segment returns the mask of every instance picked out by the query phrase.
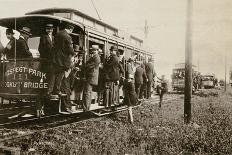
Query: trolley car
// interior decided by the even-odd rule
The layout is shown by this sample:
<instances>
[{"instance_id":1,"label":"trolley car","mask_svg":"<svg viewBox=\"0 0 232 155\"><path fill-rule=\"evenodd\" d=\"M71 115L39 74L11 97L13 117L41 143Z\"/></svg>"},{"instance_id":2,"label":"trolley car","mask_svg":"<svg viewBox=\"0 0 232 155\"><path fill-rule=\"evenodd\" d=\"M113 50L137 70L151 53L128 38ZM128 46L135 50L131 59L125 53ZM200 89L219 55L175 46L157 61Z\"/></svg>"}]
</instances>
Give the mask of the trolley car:
<instances>
[{"instance_id":1,"label":"trolley car","mask_svg":"<svg viewBox=\"0 0 232 155\"><path fill-rule=\"evenodd\" d=\"M178 63L177 65L176 63L174 70L173 68L172 79L172 84L173 90L178 91L179 91L183 92L185 87L185 63ZM192 91L194 92L198 89L200 88L200 73L195 70L196 66L193 65L192 67L193 73L193 82Z\"/></svg>"},{"instance_id":2,"label":"trolley car","mask_svg":"<svg viewBox=\"0 0 232 155\"><path fill-rule=\"evenodd\" d=\"M36 101L32 103L42 102L48 87L47 73L42 70L41 66L45 60L40 58L38 53L39 37L43 34L46 23L52 23L54 26L54 36L62 27L62 25L68 23L74 25L75 27L71 35L74 44L80 45L84 52L84 60L82 65L84 66L89 57L89 48L93 45L98 45L102 51L101 57L103 65L105 60L109 55L109 50L112 45L117 46L122 56L125 67L126 65L126 60L131 57L137 56L138 61L145 61L152 57L152 53L150 53L141 47L142 40L132 36L128 36L134 41L133 45L127 38L118 36L118 29L83 13L73 9L58 8L47 9L39 10L27 13L24 16L7 18L0 19L0 26L13 29L16 31L25 26L30 28L32 32L32 36L28 39L28 45L31 51L35 51L33 58L21 59L15 59L1 60L0 67L0 97L5 100L14 101ZM93 98L92 110L109 108L108 106L103 104L103 96L97 101L95 96L98 92L99 88L96 88L92 98ZM121 102L116 105L119 107L123 104L121 98L124 98L122 93L118 100ZM80 110L81 112L81 106L76 106ZM61 112L60 108L57 112ZM17 55L17 48L15 52ZM115 104L110 106L116 106Z\"/></svg>"}]
</instances>

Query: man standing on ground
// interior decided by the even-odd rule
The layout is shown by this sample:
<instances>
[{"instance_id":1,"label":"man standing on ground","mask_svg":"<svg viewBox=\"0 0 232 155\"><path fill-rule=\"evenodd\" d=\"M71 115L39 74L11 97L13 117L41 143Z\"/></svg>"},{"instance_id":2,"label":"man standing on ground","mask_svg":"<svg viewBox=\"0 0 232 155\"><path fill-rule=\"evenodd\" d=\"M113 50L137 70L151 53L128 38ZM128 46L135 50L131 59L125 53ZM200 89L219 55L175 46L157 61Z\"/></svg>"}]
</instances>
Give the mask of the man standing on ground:
<instances>
[{"instance_id":1,"label":"man standing on ground","mask_svg":"<svg viewBox=\"0 0 232 155\"><path fill-rule=\"evenodd\" d=\"M145 64L145 68L147 77L148 78L147 85L147 94L145 95L148 100L151 96L151 91L153 80L153 79L156 75L154 68L154 60L151 58L150 58L148 63Z\"/></svg>"},{"instance_id":2,"label":"man standing on ground","mask_svg":"<svg viewBox=\"0 0 232 155\"><path fill-rule=\"evenodd\" d=\"M142 63L138 63L138 66L136 67L135 76L135 90L137 95L139 99L142 99L142 93L143 95L142 90L143 92L142 87L143 83L146 83L147 81L147 77L144 65Z\"/></svg>"}]
</instances>

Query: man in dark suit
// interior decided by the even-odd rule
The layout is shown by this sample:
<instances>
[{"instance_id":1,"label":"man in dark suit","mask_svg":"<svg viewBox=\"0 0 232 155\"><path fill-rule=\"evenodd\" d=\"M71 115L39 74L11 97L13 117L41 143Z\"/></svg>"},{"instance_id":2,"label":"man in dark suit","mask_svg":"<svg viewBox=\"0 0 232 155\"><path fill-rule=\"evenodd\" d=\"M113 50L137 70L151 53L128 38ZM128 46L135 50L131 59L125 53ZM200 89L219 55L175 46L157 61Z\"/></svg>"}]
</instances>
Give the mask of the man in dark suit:
<instances>
[{"instance_id":1,"label":"man in dark suit","mask_svg":"<svg viewBox=\"0 0 232 155\"><path fill-rule=\"evenodd\" d=\"M106 87L109 88L109 92L104 102L105 102L106 106L112 106L110 105L115 104L119 103L119 92L118 88L120 77L120 72L124 72L122 67L119 61L119 56L118 58L117 53L118 49L114 46L111 46L110 50L110 54L109 58L106 62L105 66L106 72Z\"/></svg>"},{"instance_id":2,"label":"man in dark suit","mask_svg":"<svg viewBox=\"0 0 232 155\"><path fill-rule=\"evenodd\" d=\"M70 68L71 68L72 64L72 60L71 59L74 54L73 44L71 36L69 34L73 31L74 27L73 25L66 24L64 29L58 32L54 39L53 57L52 59L53 67L50 79L49 80L48 95L49 95L53 92L54 94L63 95L60 90L61 82L64 76L64 72Z\"/></svg>"},{"instance_id":3,"label":"man in dark suit","mask_svg":"<svg viewBox=\"0 0 232 155\"><path fill-rule=\"evenodd\" d=\"M147 85L147 94L145 94L145 96L147 99L151 97L151 89L153 81L153 79L156 75L154 68L154 63L153 65L154 60L151 58L150 58L148 63L145 64L145 68L147 77L148 78Z\"/></svg>"},{"instance_id":4,"label":"man in dark suit","mask_svg":"<svg viewBox=\"0 0 232 155\"><path fill-rule=\"evenodd\" d=\"M135 76L135 90L137 95L141 100L142 96L142 87L143 83L146 83L147 81L147 77L145 69L145 66L142 64L138 63L138 66L136 67Z\"/></svg>"},{"instance_id":5,"label":"man in dark suit","mask_svg":"<svg viewBox=\"0 0 232 155\"><path fill-rule=\"evenodd\" d=\"M41 36L40 39L39 47L38 49L40 54L40 58L44 58L48 60L49 61L53 60L52 59L52 51L54 40L54 36L52 35L53 31L53 24L46 24L45 29L46 33Z\"/></svg>"},{"instance_id":6,"label":"man in dark suit","mask_svg":"<svg viewBox=\"0 0 232 155\"><path fill-rule=\"evenodd\" d=\"M83 110L86 111L90 110L90 108L92 97L92 92L93 86L94 86L98 85L99 67L101 61L99 56L98 53L99 48L98 45L92 45L92 48L90 48L90 56L89 60L86 63L86 83L85 83L83 95L84 95Z\"/></svg>"},{"instance_id":7,"label":"man in dark suit","mask_svg":"<svg viewBox=\"0 0 232 155\"><path fill-rule=\"evenodd\" d=\"M31 29L27 27L23 27L20 31L19 29L20 33L20 35L18 40L16 42L16 58L32 58L32 54L29 50L28 43L27 45L28 38L32 35L31 33Z\"/></svg>"}]
</instances>

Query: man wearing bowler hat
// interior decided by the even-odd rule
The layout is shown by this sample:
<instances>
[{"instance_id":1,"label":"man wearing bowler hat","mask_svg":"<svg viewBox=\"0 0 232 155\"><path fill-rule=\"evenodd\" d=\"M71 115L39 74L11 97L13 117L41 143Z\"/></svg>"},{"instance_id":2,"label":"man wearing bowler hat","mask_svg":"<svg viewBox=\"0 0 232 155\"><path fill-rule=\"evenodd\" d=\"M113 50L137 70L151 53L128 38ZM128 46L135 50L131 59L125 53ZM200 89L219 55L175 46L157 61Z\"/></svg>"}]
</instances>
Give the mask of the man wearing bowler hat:
<instances>
[{"instance_id":1,"label":"man wearing bowler hat","mask_svg":"<svg viewBox=\"0 0 232 155\"><path fill-rule=\"evenodd\" d=\"M98 85L99 67L101 61L99 56L98 53L99 48L98 45L92 45L92 47L90 49L90 57L88 61L86 63L86 80L84 88L83 96L84 98L83 107L84 111L86 111L90 110L90 108L92 97L92 90L93 86L94 86Z\"/></svg>"},{"instance_id":2,"label":"man wearing bowler hat","mask_svg":"<svg viewBox=\"0 0 232 155\"><path fill-rule=\"evenodd\" d=\"M31 33L31 29L27 27L23 27L23 28L19 30L20 34L19 38L16 42L16 58L32 58L32 54L29 50L28 43L27 44L28 38L32 35Z\"/></svg>"},{"instance_id":3,"label":"man wearing bowler hat","mask_svg":"<svg viewBox=\"0 0 232 155\"><path fill-rule=\"evenodd\" d=\"M46 24L45 29L45 34L43 34L40 38L39 48L38 49L40 54L40 58L44 58L48 60L49 61L53 60L52 59L52 49L54 41L54 36L52 35L53 31L53 24Z\"/></svg>"},{"instance_id":4,"label":"man wearing bowler hat","mask_svg":"<svg viewBox=\"0 0 232 155\"><path fill-rule=\"evenodd\" d=\"M110 89L109 95L108 100L109 98L109 101L105 101L105 104L107 104L107 106L111 106L113 104L117 104L119 101L119 96L118 98L119 93L118 91L118 87L120 76L120 72L124 72L124 71L121 65L120 66L119 57L117 55L118 50L117 47L113 46L111 46L110 50L110 54L109 58L106 63L105 68L106 66L106 87Z\"/></svg>"},{"instance_id":5,"label":"man wearing bowler hat","mask_svg":"<svg viewBox=\"0 0 232 155\"><path fill-rule=\"evenodd\" d=\"M72 32L74 28L74 26L69 24L66 24L63 30L59 31L56 35L54 39L53 57L52 60L53 66L50 79L49 80L48 95L50 95L52 93L59 95L63 95L60 90L62 80L64 76L65 72L65 71L69 70L72 66L72 58L75 53L74 52L72 39L70 35Z\"/></svg>"}]
</instances>

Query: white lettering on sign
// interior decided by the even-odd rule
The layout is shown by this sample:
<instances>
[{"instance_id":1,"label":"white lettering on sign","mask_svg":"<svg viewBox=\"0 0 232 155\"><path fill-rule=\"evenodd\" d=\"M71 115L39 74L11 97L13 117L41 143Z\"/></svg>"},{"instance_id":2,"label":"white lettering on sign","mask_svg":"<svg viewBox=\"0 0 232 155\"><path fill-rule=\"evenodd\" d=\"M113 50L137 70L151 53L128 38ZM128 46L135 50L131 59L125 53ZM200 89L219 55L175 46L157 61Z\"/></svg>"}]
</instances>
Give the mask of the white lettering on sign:
<instances>
[{"instance_id":1,"label":"white lettering on sign","mask_svg":"<svg viewBox=\"0 0 232 155\"><path fill-rule=\"evenodd\" d=\"M5 87L10 88L14 88L18 86L16 85L20 85L19 84L23 86L23 88L27 88L40 89L48 88L48 83L33 82L5 82Z\"/></svg>"},{"instance_id":2,"label":"white lettering on sign","mask_svg":"<svg viewBox=\"0 0 232 155\"><path fill-rule=\"evenodd\" d=\"M8 69L5 73L6 77L7 76L17 73L27 73L35 76L40 77L44 79L46 79L46 73L44 73L40 71L36 70L32 68L22 67L13 67L15 68Z\"/></svg>"},{"instance_id":3,"label":"white lettering on sign","mask_svg":"<svg viewBox=\"0 0 232 155\"><path fill-rule=\"evenodd\" d=\"M24 88L48 88L48 83L44 83L32 82L24 82Z\"/></svg>"}]
</instances>

